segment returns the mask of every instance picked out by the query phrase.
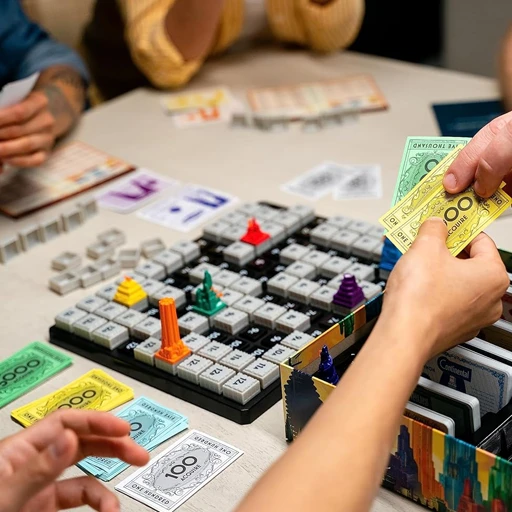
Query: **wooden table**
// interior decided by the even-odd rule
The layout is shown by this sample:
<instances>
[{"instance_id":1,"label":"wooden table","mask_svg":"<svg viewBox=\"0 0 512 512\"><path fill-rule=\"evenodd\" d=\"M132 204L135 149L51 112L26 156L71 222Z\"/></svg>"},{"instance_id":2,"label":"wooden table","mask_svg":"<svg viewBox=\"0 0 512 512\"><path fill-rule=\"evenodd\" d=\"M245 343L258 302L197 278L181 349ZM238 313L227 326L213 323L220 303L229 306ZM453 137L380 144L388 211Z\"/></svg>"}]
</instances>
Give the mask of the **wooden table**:
<instances>
[{"instance_id":1,"label":"wooden table","mask_svg":"<svg viewBox=\"0 0 512 512\"><path fill-rule=\"evenodd\" d=\"M301 51L291 52L263 49L252 53L228 56L209 62L190 86L194 88L225 85L241 96L247 87L287 84L365 72L373 75L390 104L389 110L361 115L359 122L308 134L295 127L285 132L268 133L250 129L234 129L224 124L178 130L164 113L160 101L164 95L153 91L138 90L88 112L71 138L84 141L133 163L185 182L198 183L234 194L243 201L267 200L290 206L299 199L281 191L279 185L325 160L354 164L375 163L382 165L384 193L382 199L337 202L329 198L310 204L322 215L342 214L375 223L389 207L406 137L410 135L439 135L431 103L495 98L498 94L496 83L491 79L350 53L319 57ZM0 267L0 278L2 303L0 317L0 358L4 358L31 341L46 340L55 315L97 289L79 290L61 297L48 290L48 280L54 273L50 268L50 260L66 249L85 254L85 249L106 227L117 227L126 232L130 248L151 237L160 237L169 244L184 236L140 219L133 214L124 216L104 210L77 230L40 246ZM134 388L136 395L145 395L188 416L190 427L204 431L244 450L245 455L183 505L182 511L231 511L254 482L285 449L282 405L278 403L251 425L240 426L110 370L113 375ZM74 355L73 366L0 411L0 436L20 431L10 419L11 410L58 388L98 365ZM0 234L2 239L30 224L64 211L77 201L73 199L18 221L0 217ZM376 512L423 510L407 500L382 489L372 509ZM499 219L488 230L500 247L511 250L512 217ZM144 506L120 494L124 510L143 510ZM133 470L129 470L107 485L111 488ZM68 476L82 474L75 467L67 471ZM199 236L198 230L187 234L187 238Z\"/></svg>"}]
</instances>

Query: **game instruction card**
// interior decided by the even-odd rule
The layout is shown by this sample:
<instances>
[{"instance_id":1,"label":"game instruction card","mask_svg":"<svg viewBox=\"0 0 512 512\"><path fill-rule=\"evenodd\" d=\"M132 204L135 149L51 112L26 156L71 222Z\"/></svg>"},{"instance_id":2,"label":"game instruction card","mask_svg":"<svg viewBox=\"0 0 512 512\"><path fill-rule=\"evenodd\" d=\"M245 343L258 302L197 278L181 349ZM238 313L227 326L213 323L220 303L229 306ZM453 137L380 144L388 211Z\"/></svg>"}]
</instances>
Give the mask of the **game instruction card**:
<instances>
[{"instance_id":1,"label":"game instruction card","mask_svg":"<svg viewBox=\"0 0 512 512\"><path fill-rule=\"evenodd\" d=\"M160 512L170 512L176 509L219 474L243 454L241 450L201 432L194 430L188 434L149 462L146 466L140 469L118 484L115 489L148 506Z\"/></svg>"},{"instance_id":2,"label":"game instruction card","mask_svg":"<svg viewBox=\"0 0 512 512\"><path fill-rule=\"evenodd\" d=\"M357 103L361 112L379 110L388 108L387 101L378 87L373 77L367 74L358 74L329 80L293 85L252 89L247 92L247 96L249 104L255 113L273 113L278 112L292 114L298 119L304 116L323 111L336 106Z\"/></svg>"},{"instance_id":3,"label":"game instruction card","mask_svg":"<svg viewBox=\"0 0 512 512\"><path fill-rule=\"evenodd\" d=\"M12 217L17 218L75 195L135 169L132 165L84 143L76 141L65 145L56 150L46 163L36 168L19 169L13 168L6 169L0 176L0 212Z\"/></svg>"}]
</instances>

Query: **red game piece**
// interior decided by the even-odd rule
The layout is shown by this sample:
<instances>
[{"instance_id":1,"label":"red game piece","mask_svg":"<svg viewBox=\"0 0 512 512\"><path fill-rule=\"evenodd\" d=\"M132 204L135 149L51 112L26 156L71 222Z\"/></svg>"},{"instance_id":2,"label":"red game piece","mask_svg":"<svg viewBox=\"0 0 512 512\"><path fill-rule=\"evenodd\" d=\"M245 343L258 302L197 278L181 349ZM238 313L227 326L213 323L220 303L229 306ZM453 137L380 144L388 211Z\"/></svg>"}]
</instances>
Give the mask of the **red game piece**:
<instances>
[{"instance_id":1,"label":"red game piece","mask_svg":"<svg viewBox=\"0 0 512 512\"><path fill-rule=\"evenodd\" d=\"M243 242L253 245L258 245L262 243L270 238L269 234L262 231L260 227L255 218L248 219L248 228L246 233L240 240Z\"/></svg>"}]
</instances>

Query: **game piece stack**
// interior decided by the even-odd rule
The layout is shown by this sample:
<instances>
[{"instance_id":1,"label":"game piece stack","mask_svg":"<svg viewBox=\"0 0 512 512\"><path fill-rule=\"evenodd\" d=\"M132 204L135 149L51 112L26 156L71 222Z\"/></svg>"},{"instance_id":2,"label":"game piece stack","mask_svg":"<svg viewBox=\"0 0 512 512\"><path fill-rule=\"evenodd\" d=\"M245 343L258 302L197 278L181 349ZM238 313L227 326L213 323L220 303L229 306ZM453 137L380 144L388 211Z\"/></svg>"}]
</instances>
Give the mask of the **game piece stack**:
<instances>
[{"instance_id":1,"label":"game piece stack","mask_svg":"<svg viewBox=\"0 0 512 512\"><path fill-rule=\"evenodd\" d=\"M280 398L279 365L321 333L340 322L346 313L381 293L385 284L375 278L382 246L382 229L368 223L339 216L326 219L316 217L314 211L305 205L283 208L274 205L249 203L204 226L203 236L195 241L183 240L168 248L154 241L155 250L147 253L149 258L117 280L57 315L50 331L50 341L167 392L241 423L251 422ZM343 280L348 278L349 286L342 286ZM349 304L343 311L338 303Z\"/></svg>"}]
</instances>

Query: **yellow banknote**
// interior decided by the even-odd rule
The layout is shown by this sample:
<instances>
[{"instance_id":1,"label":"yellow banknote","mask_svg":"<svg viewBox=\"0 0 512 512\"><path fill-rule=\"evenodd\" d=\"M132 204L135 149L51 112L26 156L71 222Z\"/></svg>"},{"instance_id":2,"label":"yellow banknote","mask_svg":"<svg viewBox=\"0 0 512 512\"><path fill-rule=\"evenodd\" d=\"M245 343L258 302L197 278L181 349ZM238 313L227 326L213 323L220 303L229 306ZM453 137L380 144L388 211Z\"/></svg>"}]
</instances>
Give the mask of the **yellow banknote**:
<instances>
[{"instance_id":1,"label":"yellow banknote","mask_svg":"<svg viewBox=\"0 0 512 512\"><path fill-rule=\"evenodd\" d=\"M403 222L425 202L433 193L437 191L442 184L443 178L445 173L463 148L463 144L459 145L434 167L418 184L383 216L379 220L386 230L392 230L397 227Z\"/></svg>"},{"instance_id":2,"label":"yellow banknote","mask_svg":"<svg viewBox=\"0 0 512 512\"><path fill-rule=\"evenodd\" d=\"M196 109L210 107L218 107L231 102L232 101L232 97L228 89L224 88L210 88L212 89L207 89L171 95L164 99L163 103L169 112L176 112Z\"/></svg>"},{"instance_id":3,"label":"yellow banknote","mask_svg":"<svg viewBox=\"0 0 512 512\"><path fill-rule=\"evenodd\" d=\"M474 191L472 187L461 193L453 195L447 193L441 184L436 192L410 216L386 235L393 244L403 253L408 250L416 237L421 224L429 217L438 217L444 220L448 229L447 246L452 255L457 255L480 233L511 206L512 200L502 189L497 190L489 199L480 198Z\"/></svg>"},{"instance_id":4,"label":"yellow banknote","mask_svg":"<svg viewBox=\"0 0 512 512\"><path fill-rule=\"evenodd\" d=\"M29 426L43 418L52 412L61 409L90 409L102 411L109 411L134 398L133 390L129 387L116 380L101 370L96 369L89 372L57 391L34 401L11 412L11 417L24 426Z\"/></svg>"}]
</instances>

